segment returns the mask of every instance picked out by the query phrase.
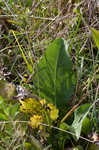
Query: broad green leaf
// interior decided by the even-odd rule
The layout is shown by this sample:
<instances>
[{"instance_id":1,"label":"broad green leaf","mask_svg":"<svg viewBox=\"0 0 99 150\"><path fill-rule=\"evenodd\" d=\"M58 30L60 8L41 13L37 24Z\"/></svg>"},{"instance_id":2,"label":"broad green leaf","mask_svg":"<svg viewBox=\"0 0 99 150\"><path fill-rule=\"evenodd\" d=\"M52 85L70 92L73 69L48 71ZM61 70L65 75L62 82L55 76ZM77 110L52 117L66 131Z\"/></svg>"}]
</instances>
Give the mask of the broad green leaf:
<instances>
[{"instance_id":1,"label":"broad green leaf","mask_svg":"<svg viewBox=\"0 0 99 150\"><path fill-rule=\"evenodd\" d=\"M99 144L91 143L90 145L89 143L88 150L99 150Z\"/></svg>"},{"instance_id":2,"label":"broad green leaf","mask_svg":"<svg viewBox=\"0 0 99 150\"><path fill-rule=\"evenodd\" d=\"M13 120L14 120L16 116L18 113L19 104L15 104L11 109L11 116Z\"/></svg>"},{"instance_id":3,"label":"broad green leaf","mask_svg":"<svg viewBox=\"0 0 99 150\"><path fill-rule=\"evenodd\" d=\"M92 125L92 123L90 122L92 122L89 117L87 117L83 120L81 132L82 133L85 135L87 135L91 133Z\"/></svg>"},{"instance_id":4,"label":"broad green leaf","mask_svg":"<svg viewBox=\"0 0 99 150\"><path fill-rule=\"evenodd\" d=\"M25 149L28 150L32 149L32 144L28 142L25 142L24 145L25 145Z\"/></svg>"},{"instance_id":5,"label":"broad green leaf","mask_svg":"<svg viewBox=\"0 0 99 150\"><path fill-rule=\"evenodd\" d=\"M27 142L24 143L26 150L31 150L29 149L34 150L43 150L43 148L40 142L39 143L39 139L38 141L34 136L31 136L31 143Z\"/></svg>"},{"instance_id":6,"label":"broad green leaf","mask_svg":"<svg viewBox=\"0 0 99 150\"><path fill-rule=\"evenodd\" d=\"M93 38L98 49L99 49L99 31L93 28L90 28L93 36Z\"/></svg>"},{"instance_id":7,"label":"broad green leaf","mask_svg":"<svg viewBox=\"0 0 99 150\"><path fill-rule=\"evenodd\" d=\"M80 106L75 110L74 115L74 121L72 125L72 126L74 129L74 131L76 135L77 140L78 140L81 132L82 125L84 120L88 114L90 109L88 108L90 108L90 104L85 104Z\"/></svg>"},{"instance_id":8,"label":"broad green leaf","mask_svg":"<svg viewBox=\"0 0 99 150\"><path fill-rule=\"evenodd\" d=\"M59 128L63 129L64 130L70 130L71 126L70 126L64 122L60 124Z\"/></svg>"},{"instance_id":9,"label":"broad green leaf","mask_svg":"<svg viewBox=\"0 0 99 150\"><path fill-rule=\"evenodd\" d=\"M39 93L36 94L38 94L43 98L44 98L50 102L51 102L56 105L59 106L62 104L66 104L69 100L73 90L75 82L74 78L74 74L72 70L72 62L70 59L68 52L68 48L67 44L65 40L60 38L61 39L56 39L47 49L44 56L42 58L37 66L37 71L34 75L34 83L35 91Z\"/></svg>"},{"instance_id":10,"label":"broad green leaf","mask_svg":"<svg viewBox=\"0 0 99 150\"><path fill-rule=\"evenodd\" d=\"M59 149L64 150L64 149L66 142L67 141L71 141L72 139L71 140L72 137L67 133L65 133L68 132L71 132L72 134L71 127L71 126L67 124L64 122L60 124L59 128L63 130L63 131L67 131L65 132L64 132L60 131L62 130L59 131L57 136L58 138L58 145Z\"/></svg>"},{"instance_id":11,"label":"broad green leaf","mask_svg":"<svg viewBox=\"0 0 99 150\"><path fill-rule=\"evenodd\" d=\"M0 148L1 150L5 150L5 147L4 149L1 145Z\"/></svg>"},{"instance_id":12,"label":"broad green leaf","mask_svg":"<svg viewBox=\"0 0 99 150\"><path fill-rule=\"evenodd\" d=\"M0 110L2 110L5 115L8 115L8 111L6 105L6 103L5 103L3 98L2 98L0 94Z\"/></svg>"},{"instance_id":13,"label":"broad green leaf","mask_svg":"<svg viewBox=\"0 0 99 150\"><path fill-rule=\"evenodd\" d=\"M26 7L31 7L32 5L32 0L26 0L25 3Z\"/></svg>"},{"instance_id":14,"label":"broad green leaf","mask_svg":"<svg viewBox=\"0 0 99 150\"><path fill-rule=\"evenodd\" d=\"M6 120L7 121L9 119L8 116L4 115L6 114L0 113L0 120Z\"/></svg>"}]
</instances>

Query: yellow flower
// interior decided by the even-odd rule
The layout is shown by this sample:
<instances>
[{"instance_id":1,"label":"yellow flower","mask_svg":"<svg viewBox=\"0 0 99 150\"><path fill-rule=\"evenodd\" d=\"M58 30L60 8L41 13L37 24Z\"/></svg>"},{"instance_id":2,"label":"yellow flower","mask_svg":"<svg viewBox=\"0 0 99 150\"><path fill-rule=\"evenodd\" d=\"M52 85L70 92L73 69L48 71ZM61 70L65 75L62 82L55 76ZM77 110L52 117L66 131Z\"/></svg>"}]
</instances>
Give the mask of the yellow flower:
<instances>
[{"instance_id":1,"label":"yellow flower","mask_svg":"<svg viewBox=\"0 0 99 150\"><path fill-rule=\"evenodd\" d=\"M21 80L25 83L26 83L29 77L27 74L24 74L23 80Z\"/></svg>"},{"instance_id":2,"label":"yellow flower","mask_svg":"<svg viewBox=\"0 0 99 150\"><path fill-rule=\"evenodd\" d=\"M54 108L54 109L50 111L49 115L50 115L51 120L55 121L58 117L59 110L56 108Z\"/></svg>"},{"instance_id":3,"label":"yellow flower","mask_svg":"<svg viewBox=\"0 0 99 150\"><path fill-rule=\"evenodd\" d=\"M43 121L43 117L40 115L35 115L29 119L31 120L29 123L30 126L35 129L35 128L39 128L41 131L43 127L41 124Z\"/></svg>"},{"instance_id":4,"label":"yellow flower","mask_svg":"<svg viewBox=\"0 0 99 150\"><path fill-rule=\"evenodd\" d=\"M46 100L45 99L41 99L40 102L42 105L43 107L46 103Z\"/></svg>"},{"instance_id":5,"label":"yellow flower","mask_svg":"<svg viewBox=\"0 0 99 150\"><path fill-rule=\"evenodd\" d=\"M50 110L48 110L49 115L52 121L53 119L53 121L56 120L58 117L59 111L53 104L49 103L48 105L47 103L48 108L50 108Z\"/></svg>"},{"instance_id":6,"label":"yellow flower","mask_svg":"<svg viewBox=\"0 0 99 150\"><path fill-rule=\"evenodd\" d=\"M34 114L41 113L42 111L42 106L39 101L34 98L27 98L23 100L20 100L21 106L20 105L20 110L24 112Z\"/></svg>"},{"instance_id":7,"label":"yellow flower","mask_svg":"<svg viewBox=\"0 0 99 150\"><path fill-rule=\"evenodd\" d=\"M47 105L50 109L51 110L54 108L56 108L53 104L49 103Z\"/></svg>"}]
</instances>

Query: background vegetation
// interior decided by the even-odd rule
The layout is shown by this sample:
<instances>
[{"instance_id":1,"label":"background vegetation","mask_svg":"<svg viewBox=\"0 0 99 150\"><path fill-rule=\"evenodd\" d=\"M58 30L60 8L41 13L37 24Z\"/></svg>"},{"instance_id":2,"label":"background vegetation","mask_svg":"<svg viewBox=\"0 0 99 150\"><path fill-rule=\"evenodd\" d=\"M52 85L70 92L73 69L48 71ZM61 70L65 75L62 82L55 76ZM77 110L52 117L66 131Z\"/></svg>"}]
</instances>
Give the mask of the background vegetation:
<instances>
[{"instance_id":1,"label":"background vegetation","mask_svg":"<svg viewBox=\"0 0 99 150\"><path fill-rule=\"evenodd\" d=\"M1 0L0 3L0 149L3 150L43 150L41 149L50 150L88 150L98 150L99 140L98 136L99 132L99 30L99 5L98 1L90 0L32 0L24 0L20 1L10 0ZM46 65L47 68L52 65L54 69L52 71L56 68L55 63L59 64L57 71L52 73L45 69L44 71L40 72L40 69ZM61 86L63 81L68 82L69 89L66 94L63 90L68 90ZM53 89L53 82L57 79L56 89ZM54 90L58 90L59 86L61 90L57 92L55 96L53 96ZM69 101L63 104L65 96ZM66 61L61 65L63 61L63 55ZM38 87L38 83L38 74L40 83ZM47 64L46 58L51 63ZM67 77L63 76L66 72ZM55 73L58 78L55 78ZM55 59L52 60L53 55ZM64 38L65 40L65 46L64 43ZM49 72L50 76L50 81L49 78ZM68 93L70 93L68 97Z\"/></svg>"}]
</instances>

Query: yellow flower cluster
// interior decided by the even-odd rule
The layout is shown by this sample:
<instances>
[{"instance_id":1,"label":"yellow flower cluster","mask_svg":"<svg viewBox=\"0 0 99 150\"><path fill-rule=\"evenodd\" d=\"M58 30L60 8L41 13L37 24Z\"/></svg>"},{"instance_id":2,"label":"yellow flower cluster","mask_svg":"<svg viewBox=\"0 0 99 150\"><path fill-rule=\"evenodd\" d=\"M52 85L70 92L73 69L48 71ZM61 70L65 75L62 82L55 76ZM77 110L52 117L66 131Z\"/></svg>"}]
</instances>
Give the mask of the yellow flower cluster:
<instances>
[{"instance_id":1,"label":"yellow flower cluster","mask_svg":"<svg viewBox=\"0 0 99 150\"><path fill-rule=\"evenodd\" d=\"M34 114L37 113L41 113L42 111L42 107L39 101L33 98L27 98L23 101L24 100L20 100L20 103L23 105L20 106L20 110L23 112Z\"/></svg>"},{"instance_id":2,"label":"yellow flower cluster","mask_svg":"<svg viewBox=\"0 0 99 150\"><path fill-rule=\"evenodd\" d=\"M51 119L51 120L55 121L58 117L59 111L54 105L49 103L48 105L47 103L48 108L50 108L49 114Z\"/></svg>"},{"instance_id":3,"label":"yellow flower cluster","mask_svg":"<svg viewBox=\"0 0 99 150\"><path fill-rule=\"evenodd\" d=\"M47 114L48 118L53 121L55 121L58 117L59 111L53 104L49 103L46 103L48 102L44 99L41 99L39 102L37 99L33 98L27 98L23 101L24 100L20 100L21 106L20 105L20 110L23 112L29 113L33 116L29 118L31 119L30 120L29 125L33 128L39 128L41 130L43 128L41 124L40 126L40 123L46 123L46 119L45 114Z\"/></svg>"},{"instance_id":4,"label":"yellow flower cluster","mask_svg":"<svg viewBox=\"0 0 99 150\"><path fill-rule=\"evenodd\" d=\"M33 128L40 128L38 129L42 130L42 125L41 124L43 121L43 116L41 115L34 115L34 116L30 118L31 122L29 122L29 125Z\"/></svg>"}]
</instances>

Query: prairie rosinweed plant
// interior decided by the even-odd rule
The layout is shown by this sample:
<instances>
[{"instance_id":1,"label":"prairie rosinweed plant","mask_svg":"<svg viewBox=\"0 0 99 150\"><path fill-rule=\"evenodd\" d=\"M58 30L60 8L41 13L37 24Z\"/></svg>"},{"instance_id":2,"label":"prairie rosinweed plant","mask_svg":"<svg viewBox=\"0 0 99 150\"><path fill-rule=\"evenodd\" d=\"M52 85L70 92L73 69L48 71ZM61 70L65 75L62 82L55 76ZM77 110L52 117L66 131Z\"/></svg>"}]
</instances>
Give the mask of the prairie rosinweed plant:
<instances>
[{"instance_id":1,"label":"prairie rosinweed plant","mask_svg":"<svg viewBox=\"0 0 99 150\"><path fill-rule=\"evenodd\" d=\"M56 121L58 117L59 111L53 104L49 103L46 103L48 102L44 99L41 99L40 101L34 98L27 98L25 99L23 100L25 101L21 100L20 99L21 107L20 105L20 109L22 112L29 113L30 115L30 119L29 124L32 128L36 129L37 128L41 130L43 129L43 126L40 124L44 123L48 124L54 122L52 121Z\"/></svg>"}]
</instances>

